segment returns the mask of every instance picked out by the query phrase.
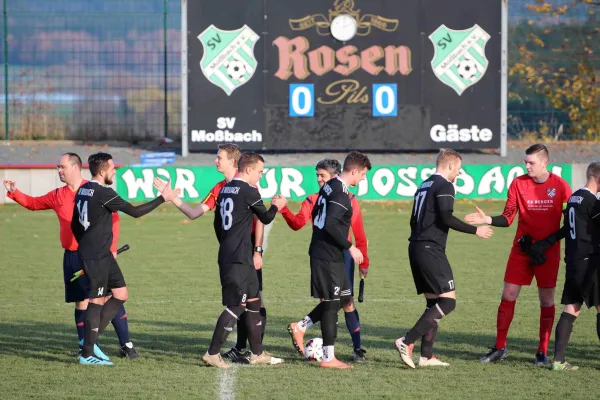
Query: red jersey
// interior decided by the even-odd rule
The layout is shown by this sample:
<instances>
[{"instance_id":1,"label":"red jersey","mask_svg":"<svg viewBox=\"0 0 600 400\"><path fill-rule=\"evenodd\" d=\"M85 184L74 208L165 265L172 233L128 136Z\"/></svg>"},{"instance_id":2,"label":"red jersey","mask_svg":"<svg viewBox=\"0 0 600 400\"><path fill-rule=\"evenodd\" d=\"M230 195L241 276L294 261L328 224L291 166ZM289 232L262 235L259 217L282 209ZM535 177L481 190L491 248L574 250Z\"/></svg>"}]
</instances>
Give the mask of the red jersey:
<instances>
[{"instance_id":1,"label":"red jersey","mask_svg":"<svg viewBox=\"0 0 600 400\"><path fill-rule=\"evenodd\" d=\"M55 189L40 197L33 197L20 192L18 189L11 193L7 193L7 197L26 208L32 211L54 209L59 221L60 231L60 239L62 246L65 250L74 251L78 250L78 244L72 232L71 227L74 205L74 201L77 190L73 191L66 186ZM111 251L116 253L119 233L120 221L118 213L113 213L113 241L111 247ZM87 183L84 179L81 184Z\"/></svg>"},{"instance_id":2,"label":"red jersey","mask_svg":"<svg viewBox=\"0 0 600 400\"><path fill-rule=\"evenodd\" d=\"M364 258L363 263L358 267L364 269L368 269L369 265L369 259L367 253L367 240L364 228L362 216L358 200L355 195L349 193L353 211L351 222L351 228L356 242L356 246L362 253ZM296 231L302 228L311 219L313 208L318 198L318 193L309 196L302 202L300 211L295 215L288 207L284 207L280 212L290 228ZM352 241L350 233L347 240Z\"/></svg>"},{"instance_id":3,"label":"red jersey","mask_svg":"<svg viewBox=\"0 0 600 400\"><path fill-rule=\"evenodd\" d=\"M518 212L518 224L513 246L519 246L517 242L521 236L528 234L535 240L541 240L560 229L561 225L563 206L571 195L571 189L568 183L562 178L550 172L548 179L543 183L537 183L527 175L523 175L514 179L509 188L507 201L502 215L508 220L510 226ZM560 253L560 246L558 242L551 250Z\"/></svg>"},{"instance_id":4,"label":"red jersey","mask_svg":"<svg viewBox=\"0 0 600 400\"><path fill-rule=\"evenodd\" d=\"M206 197L201 202L208 206L210 210L214 210L216 206L216 202L220 192L223 187L228 183L224 180L217 183L210 191ZM256 224L258 220L256 216L254 216L252 225L251 234L255 233Z\"/></svg>"}]
</instances>

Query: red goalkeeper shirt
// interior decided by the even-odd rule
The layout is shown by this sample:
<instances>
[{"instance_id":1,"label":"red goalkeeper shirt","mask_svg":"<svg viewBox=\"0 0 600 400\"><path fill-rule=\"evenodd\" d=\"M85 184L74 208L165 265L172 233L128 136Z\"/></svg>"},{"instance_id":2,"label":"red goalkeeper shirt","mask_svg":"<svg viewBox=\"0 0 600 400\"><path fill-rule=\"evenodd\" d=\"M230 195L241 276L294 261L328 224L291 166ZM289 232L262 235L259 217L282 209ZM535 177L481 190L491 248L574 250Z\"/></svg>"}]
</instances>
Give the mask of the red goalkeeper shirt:
<instances>
[{"instance_id":1,"label":"red goalkeeper shirt","mask_svg":"<svg viewBox=\"0 0 600 400\"><path fill-rule=\"evenodd\" d=\"M518 212L518 224L513 246L519 246L517 241L522 236L526 234L530 235L534 241L543 239L560 229L561 225L563 206L571 195L571 189L568 183L562 178L550 172L548 179L543 183L537 183L527 175L523 175L514 179L508 190L508 198L502 215L507 219L509 226L513 221ZM560 254L560 246L558 242L550 251Z\"/></svg>"},{"instance_id":2,"label":"red goalkeeper shirt","mask_svg":"<svg viewBox=\"0 0 600 400\"><path fill-rule=\"evenodd\" d=\"M363 223L362 215L358 200L355 195L349 194L351 202L353 213L351 221L351 229L355 239L356 246L362 253L364 258L363 263L358 267L364 269L368 269L369 265L369 259L367 253L367 239ZM280 210L282 215L289 227L296 231L302 228L311 218L313 209L318 197L318 193L309 196L302 202L300 211L295 215L287 206ZM347 240L352 241L350 233Z\"/></svg>"},{"instance_id":3,"label":"red goalkeeper shirt","mask_svg":"<svg viewBox=\"0 0 600 400\"><path fill-rule=\"evenodd\" d=\"M71 223L73 215L74 201L77 190L73 191L66 186L55 189L40 197L33 197L20 192L18 189L11 193L7 192L7 197L24 207L32 211L54 209L59 221L61 246L66 250L75 251L78 249L78 244L71 230ZM118 240L120 224L118 213L113 213L112 221L113 239L111 246L111 252L116 252ZM82 185L88 181L82 180Z\"/></svg>"},{"instance_id":4,"label":"red goalkeeper shirt","mask_svg":"<svg viewBox=\"0 0 600 400\"><path fill-rule=\"evenodd\" d=\"M227 183L226 179L217 183L210 191L206 197L201 202L208 206L210 210L214 210L220 191ZM255 231L257 220L258 220L256 216L254 216L251 231L252 235Z\"/></svg>"}]
</instances>

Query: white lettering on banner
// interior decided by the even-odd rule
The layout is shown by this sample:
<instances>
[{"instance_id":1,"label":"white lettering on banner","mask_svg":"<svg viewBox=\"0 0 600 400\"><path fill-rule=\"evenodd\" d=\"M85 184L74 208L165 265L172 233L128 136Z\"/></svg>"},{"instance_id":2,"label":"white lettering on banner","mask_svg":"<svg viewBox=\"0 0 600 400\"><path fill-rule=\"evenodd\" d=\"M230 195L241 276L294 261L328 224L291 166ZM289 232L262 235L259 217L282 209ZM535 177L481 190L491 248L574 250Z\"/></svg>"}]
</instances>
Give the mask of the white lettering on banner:
<instances>
[{"instance_id":1,"label":"white lettering on banner","mask_svg":"<svg viewBox=\"0 0 600 400\"><path fill-rule=\"evenodd\" d=\"M511 186L512 181L519 176L523 175L526 171L520 166L516 166L512 168L508 171L507 178L507 188Z\"/></svg>"},{"instance_id":2,"label":"white lettering on banner","mask_svg":"<svg viewBox=\"0 0 600 400\"><path fill-rule=\"evenodd\" d=\"M429 177L435 173L435 168L422 168L420 176L423 181L427 180Z\"/></svg>"},{"instance_id":3,"label":"white lettering on banner","mask_svg":"<svg viewBox=\"0 0 600 400\"><path fill-rule=\"evenodd\" d=\"M457 193L463 194L467 195L472 193L474 189L475 185L474 179L467 173L462 169L461 169L456 179L454 186Z\"/></svg>"},{"instance_id":4,"label":"white lettering on banner","mask_svg":"<svg viewBox=\"0 0 600 400\"><path fill-rule=\"evenodd\" d=\"M400 181L397 187L396 193L401 196L409 197L413 196L417 189L417 184L413 181L416 180L417 174L418 171L416 167L411 167L407 168L400 168L397 173Z\"/></svg>"},{"instance_id":5,"label":"white lettering on banner","mask_svg":"<svg viewBox=\"0 0 600 400\"><path fill-rule=\"evenodd\" d=\"M476 125L472 125L470 129L465 128L460 130L456 124L449 124L447 129L444 125L433 125L430 131L430 137L435 142L489 142L493 138L493 134L491 130L486 128L481 129Z\"/></svg>"},{"instance_id":6,"label":"white lettering on banner","mask_svg":"<svg viewBox=\"0 0 600 400\"><path fill-rule=\"evenodd\" d=\"M155 173L154 169L149 168L141 170L142 177L137 179L132 169L128 169L121 176L127 187L127 199L134 199L138 197L138 193L141 189L144 198L151 199L157 196L157 192L153 186L153 181L156 175L165 180L173 179L165 168L157 168ZM175 171L175 177L174 188L181 189L180 197L195 198L199 198L199 192L194 188L195 179L195 175L193 171L183 168L177 168Z\"/></svg>"},{"instance_id":7,"label":"white lettering on banner","mask_svg":"<svg viewBox=\"0 0 600 400\"><path fill-rule=\"evenodd\" d=\"M213 132L202 129L203 130L191 130L191 141L194 142L262 142L262 134L255 129L250 132L239 132L233 131L236 121L236 117L218 117L216 123L216 130Z\"/></svg>"},{"instance_id":8,"label":"white lettering on banner","mask_svg":"<svg viewBox=\"0 0 600 400\"><path fill-rule=\"evenodd\" d=\"M266 181L267 185L266 187L262 187L259 180L258 185L259 192L262 198L271 198L277 194L278 188L278 183L275 174L277 169L273 168L264 168L262 181Z\"/></svg>"},{"instance_id":9,"label":"white lettering on banner","mask_svg":"<svg viewBox=\"0 0 600 400\"><path fill-rule=\"evenodd\" d=\"M367 194L368 192L368 182L366 178L359 182L358 186L358 190L357 195L359 196L363 196Z\"/></svg>"},{"instance_id":10,"label":"white lettering on banner","mask_svg":"<svg viewBox=\"0 0 600 400\"><path fill-rule=\"evenodd\" d=\"M378 194L382 196L386 196L393 188L395 183L394 173L387 168L381 168L376 171L373 175L371 180L373 188Z\"/></svg>"},{"instance_id":11,"label":"white lettering on banner","mask_svg":"<svg viewBox=\"0 0 600 400\"><path fill-rule=\"evenodd\" d=\"M303 176L301 172L294 168L281 168L282 177L279 191L284 197L288 198L292 196L291 192L293 191L297 197L302 197L306 195L306 191L301 187L303 180Z\"/></svg>"},{"instance_id":12,"label":"white lettering on banner","mask_svg":"<svg viewBox=\"0 0 600 400\"><path fill-rule=\"evenodd\" d=\"M493 182L494 191L501 192L504 187L505 181L504 177L501 170L500 165L491 169L485 173L481 179L479 184L477 194L486 194L491 193L492 189L491 188Z\"/></svg>"}]
</instances>

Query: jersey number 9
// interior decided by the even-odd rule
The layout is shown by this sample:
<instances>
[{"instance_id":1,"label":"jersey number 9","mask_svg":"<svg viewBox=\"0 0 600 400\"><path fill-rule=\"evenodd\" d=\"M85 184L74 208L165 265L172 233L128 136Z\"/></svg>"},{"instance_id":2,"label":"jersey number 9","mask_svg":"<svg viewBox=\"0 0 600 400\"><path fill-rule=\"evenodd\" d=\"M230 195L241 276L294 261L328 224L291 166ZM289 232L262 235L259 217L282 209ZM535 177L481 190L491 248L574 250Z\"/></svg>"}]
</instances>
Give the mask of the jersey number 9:
<instances>
[{"instance_id":1,"label":"jersey number 9","mask_svg":"<svg viewBox=\"0 0 600 400\"><path fill-rule=\"evenodd\" d=\"M568 212L570 232L570 236L572 240L576 240L576 232L575 221L576 223L575 216L575 210L572 206Z\"/></svg>"}]
</instances>

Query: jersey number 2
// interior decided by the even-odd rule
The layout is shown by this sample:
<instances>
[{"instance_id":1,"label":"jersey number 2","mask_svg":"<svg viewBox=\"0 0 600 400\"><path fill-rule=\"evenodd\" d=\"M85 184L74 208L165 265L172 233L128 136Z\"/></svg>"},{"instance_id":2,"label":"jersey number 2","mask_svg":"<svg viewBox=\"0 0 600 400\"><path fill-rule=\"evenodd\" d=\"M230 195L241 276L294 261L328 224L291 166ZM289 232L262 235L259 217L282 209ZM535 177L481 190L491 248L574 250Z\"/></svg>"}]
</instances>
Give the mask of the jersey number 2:
<instances>
[{"instance_id":1,"label":"jersey number 2","mask_svg":"<svg viewBox=\"0 0 600 400\"><path fill-rule=\"evenodd\" d=\"M232 214L234 206L232 198L221 199L220 208L220 214L222 221L222 226L224 230L229 230L231 227L233 222L233 218Z\"/></svg>"},{"instance_id":2,"label":"jersey number 2","mask_svg":"<svg viewBox=\"0 0 600 400\"><path fill-rule=\"evenodd\" d=\"M319 197L318 202L317 200L318 213L314 220L314 225L320 229L324 229L323 228L325 224L326 214L326 201L324 197Z\"/></svg>"},{"instance_id":3,"label":"jersey number 2","mask_svg":"<svg viewBox=\"0 0 600 400\"><path fill-rule=\"evenodd\" d=\"M569 215L570 238L574 240L576 239L576 232L575 221L576 223L575 216L575 209L573 208L569 208L568 217Z\"/></svg>"},{"instance_id":4,"label":"jersey number 2","mask_svg":"<svg viewBox=\"0 0 600 400\"><path fill-rule=\"evenodd\" d=\"M84 230L87 230L90 225L89 221L88 220L88 201L83 201L83 205L81 200L77 201L77 206L79 217L78 219L80 224L83 226Z\"/></svg>"}]
</instances>

